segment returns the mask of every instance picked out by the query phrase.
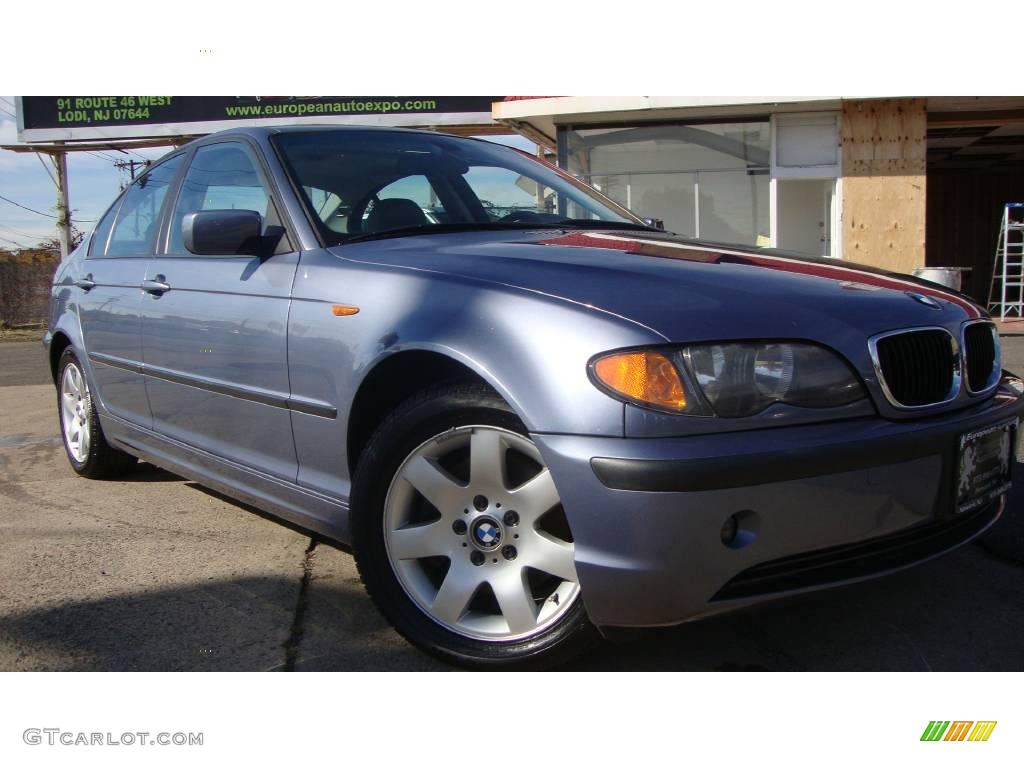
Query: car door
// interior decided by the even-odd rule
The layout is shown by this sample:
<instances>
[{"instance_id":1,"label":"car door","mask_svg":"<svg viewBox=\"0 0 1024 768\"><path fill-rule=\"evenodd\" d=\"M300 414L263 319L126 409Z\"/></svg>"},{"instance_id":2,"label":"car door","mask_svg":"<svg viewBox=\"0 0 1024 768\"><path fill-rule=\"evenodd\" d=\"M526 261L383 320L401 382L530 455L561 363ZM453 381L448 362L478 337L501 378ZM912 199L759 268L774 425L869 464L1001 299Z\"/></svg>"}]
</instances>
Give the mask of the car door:
<instances>
[{"instance_id":1,"label":"car door","mask_svg":"<svg viewBox=\"0 0 1024 768\"><path fill-rule=\"evenodd\" d=\"M165 245L150 263L146 295L142 302L142 341L147 390L155 431L186 444L274 476L295 481L296 459L290 420L286 336L291 288L298 260L281 225L267 179L254 149L242 141L227 141L197 147L186 170L164 235ZM271 255L260 257L231 254L197 256L185 250L181 224L186 215L200 210L254 210L262 216L264 238L277 241Z\"/></svg>"},{"instance_id":2,"label":"car door","mask_svg":"<svg viewBox=\"0 0 1024 768\"><path fill-rule=\"evenodd\" d=\"M89 251L75 285L81 326L95 389L102 404L109 413L139 425L150 426L150 414L141 367L140 311L143 294L141 287L156 244L161 211L167 192L183 162L182 155L177 155L162 162L132 183L100 221L89 243Z\"/></svg>"}]
</instances>

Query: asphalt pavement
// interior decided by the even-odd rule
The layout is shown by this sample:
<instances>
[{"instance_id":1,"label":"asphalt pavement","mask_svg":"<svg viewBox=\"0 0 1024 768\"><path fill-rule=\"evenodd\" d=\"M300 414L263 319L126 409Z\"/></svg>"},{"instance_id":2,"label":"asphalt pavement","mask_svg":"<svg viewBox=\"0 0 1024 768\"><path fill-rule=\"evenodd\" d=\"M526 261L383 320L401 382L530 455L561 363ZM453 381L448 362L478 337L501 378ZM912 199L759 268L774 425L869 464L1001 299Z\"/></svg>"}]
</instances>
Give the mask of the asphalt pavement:
<instances>
[{"instance_id":1,"label":"asphalt pavement","mask_svg":"<svg viewBox=\"0 0 1024 768\"><path fill-rule=\"evenodd\" d=\"M45 351L39 339L34 341L0 342L0 387L44 384L51 381L50 373Z\"/></svg>"},{"instance_id":2,"label":"asphalt pavement","mask_svg":"<svg viewBox=\"0 0 1024 768\"><path fill-rule=\"evenodd\" d=\"M0 670L422 670L447 668L408 645L383 621L364 593L349 553L146 463L125 477L109 481L85 481L70 471L59 440L54 391L40 345L31 343L0 343ZM1024 662L1024 472L1019 472L1006 517L981 541L907 571L862 584L792 598L677 627L640 632L627 643L609 644L573 665L573 669L616 670L1023 670ZM1006 368L1024 372L1024 338L1004 339Z\"/></svg>"}]
</instances>

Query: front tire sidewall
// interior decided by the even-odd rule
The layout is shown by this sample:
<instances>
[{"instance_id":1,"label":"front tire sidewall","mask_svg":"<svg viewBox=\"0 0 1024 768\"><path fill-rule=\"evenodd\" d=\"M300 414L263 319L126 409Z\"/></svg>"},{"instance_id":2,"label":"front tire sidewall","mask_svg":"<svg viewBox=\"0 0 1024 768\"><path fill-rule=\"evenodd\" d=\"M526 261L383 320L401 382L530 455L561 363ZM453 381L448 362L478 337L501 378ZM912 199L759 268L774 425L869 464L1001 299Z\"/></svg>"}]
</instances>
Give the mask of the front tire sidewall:
<instances>
[{"instance_id":1,"label":"front tire sidewall","mask_svg":"<svg viewBox=\"0 0 1024 768\"><path fill-rule=\"evenodd\" d=\"M377 432L362 456L353 482L352 507L352 533L357 565L368 591L380 609L400 634L425 651L461 665L478 667L511 666L523 668L542 668L574 655L591 633L581 598L554 624L535 636L515 641L489 641L472 639L450 631L425 614L404 591L390 564L384 540L383 514L389 487L406 457L425 441L452 428L470 425L494 426L528 436L523 424L501 399L483 387L456 387L439 390L416 398L399 407Z\"/></svg>"}]
</instances>

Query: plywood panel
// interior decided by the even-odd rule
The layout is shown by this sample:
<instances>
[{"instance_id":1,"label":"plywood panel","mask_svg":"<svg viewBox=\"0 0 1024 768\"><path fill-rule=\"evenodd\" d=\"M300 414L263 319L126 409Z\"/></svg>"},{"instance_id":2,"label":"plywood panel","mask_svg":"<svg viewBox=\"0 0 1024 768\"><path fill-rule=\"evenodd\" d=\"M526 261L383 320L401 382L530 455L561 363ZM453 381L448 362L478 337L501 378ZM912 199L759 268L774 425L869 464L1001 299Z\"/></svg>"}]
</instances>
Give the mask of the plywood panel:
<instances>
[{"instance_id":1,"label":"plywood panel","mask_svg":"<svg viewBox=\"0 0 1024 768\"><path fill-rule=\"evenodd\" d=\"M843 102L841 126L842 172L842 220L843 256L850 260L908 273L925 263L926 165L926 141L927 119L924 99L881 99Z\"/></svg>"}]
</instances>

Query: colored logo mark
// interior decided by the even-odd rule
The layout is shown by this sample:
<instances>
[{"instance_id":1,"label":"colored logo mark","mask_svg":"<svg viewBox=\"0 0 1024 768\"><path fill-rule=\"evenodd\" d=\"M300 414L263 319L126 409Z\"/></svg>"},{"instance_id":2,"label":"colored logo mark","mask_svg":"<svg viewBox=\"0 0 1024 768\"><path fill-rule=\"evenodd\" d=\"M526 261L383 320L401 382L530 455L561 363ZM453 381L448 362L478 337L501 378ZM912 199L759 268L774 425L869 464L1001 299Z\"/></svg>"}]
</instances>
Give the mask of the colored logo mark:
<instances>
[{"instance_id":1,"label":"colored logo mark","mask_svg":"<svg viewBox=\"0 0 1024 768\"><path fill-rule=\"evenodd\" d=\"M998 721L930 721L920 740L925 741L987 741Z\"/></svg>"}]
</instances>

